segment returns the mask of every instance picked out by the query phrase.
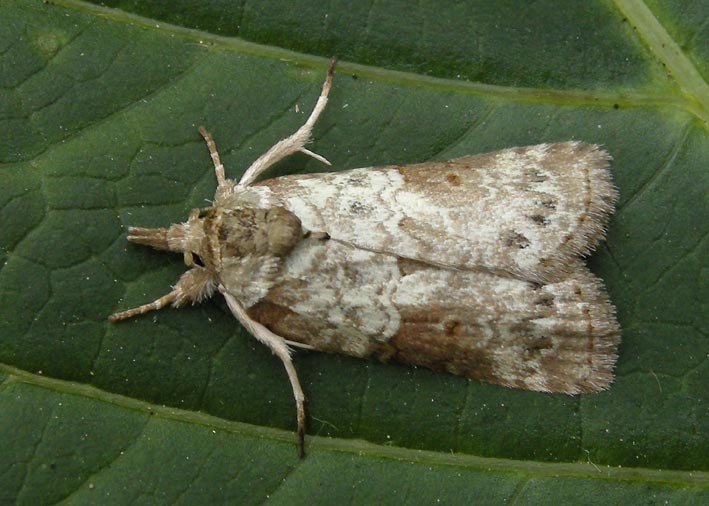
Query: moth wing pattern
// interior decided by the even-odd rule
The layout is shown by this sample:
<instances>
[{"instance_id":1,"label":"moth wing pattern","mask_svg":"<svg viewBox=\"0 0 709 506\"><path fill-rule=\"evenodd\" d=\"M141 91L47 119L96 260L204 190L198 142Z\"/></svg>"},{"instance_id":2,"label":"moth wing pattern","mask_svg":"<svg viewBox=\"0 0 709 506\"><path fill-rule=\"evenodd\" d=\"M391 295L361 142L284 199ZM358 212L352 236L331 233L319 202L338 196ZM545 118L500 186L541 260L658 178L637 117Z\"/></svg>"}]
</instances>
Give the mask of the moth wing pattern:
<instances>
[{"instance_id":1,"label":"moth wing pattern","mask_svg":"<svg viewBox=\"0 0 709 506\"><path fill-rule=\"evenodd\" d=\"M611 306L598 279L580 262L573 263L573 273L561 282L542 284L483 272L446 269L381 253L365 251L337 241L306 240L295 249L285 262L281 276L265 298L248 308L249 315L279 335L322 351L348 354L352 356L413 364L512 387L573 394L604 390L611 382L619 331Z\"/></svg>"},{"instance_id":2,"label":"moth wing pattern","mask_svg":"<svg viewBox=\"0 0 709 506\"><path fill-rule=\"evenodd\" d=\"M214 166L217 185L212 207L192 210L186 222L165 228L129 227L128 241L182 254L188 270L170 292L149 303L111 314L108 320L116 322L166 307L200 302L217 291L223 295L233 315L283 362L296 402L299 456L304 456L305 397L292 360L289 343L318 350L409 363L513 387L571 394L600 391L610 385L620 330L601 283L579 259L601 239L617 198L609 170L610 155L597 146L574 141L514 148L438 162L357 169L331 173L289 176L254 183L267 168L297 151L329 165L324 157L304 148L327 101L336 60L332 58L319 98L306 122L290 136L277 142L248 168L238 182L228 179L210 133L200 127Z\"/></svg>"},{"instance_id":3,"label":"moth wing pattern","mask_svg":"<svg viewBox=\"0 0 709 506\"><path fill-rule=\"evenodd\" d=\"M367 250L383 252L435 265L466 270L481 270L541 282L561 280L573 270L576 258L591 251L602 236L617 199L617 193L611 181L609 166L610 156L596 145L571 141L559 143L520 147L443 161L358 169L334 173L285 176L257 183L268 188L279 201L301 219L304 227Z\"/></svg>"},{"instance_id":4,"label":"moth wing pattern","mask_svg":"<svg viewBox=\"0 0 709 506\"><path fill-rule=\"evenodd\" d=\"M248 255L239 259L230 258L223 262L221 272L221 278L227 293L237 294L239 299L248 307L265 296L273 285L278 273L279 261L277 257L264 255L264 256Z\"/></svg>"}]
</instances>

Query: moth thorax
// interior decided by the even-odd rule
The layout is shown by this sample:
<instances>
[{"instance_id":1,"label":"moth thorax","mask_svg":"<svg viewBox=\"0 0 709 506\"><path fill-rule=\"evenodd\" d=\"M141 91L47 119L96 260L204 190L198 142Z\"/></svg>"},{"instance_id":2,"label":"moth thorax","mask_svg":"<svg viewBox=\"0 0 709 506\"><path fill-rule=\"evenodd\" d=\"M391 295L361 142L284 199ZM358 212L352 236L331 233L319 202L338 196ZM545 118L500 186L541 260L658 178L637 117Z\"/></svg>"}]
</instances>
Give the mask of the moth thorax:
<instances>
[{"instance_id":1,"label":"moth thorax","mask_svg":"<svg viewBox=\"0 0 709 506\"><path fill-rule=\"evenodd\" d=\"M288 210L280 207L272 207L264 209L256 209L250 208L233 210L225 214L222 219L219 234L223 259L229 256L265 255L286 256L303 237L303 233L300 219Z\"/></svg>"},{"instance_id":2,"label":"moth thorax","mask_svg":"<svg viewBox=\"0 0 709 506\"><path fill-rule=\"evenodd\" d=\"M270 252L278 256L283 256L289 253L303 237L303 232L300 219L293 213L283 208L275 207L267 211L267 218L269 225L269 248Z\"/></svg>"}]
</instances>

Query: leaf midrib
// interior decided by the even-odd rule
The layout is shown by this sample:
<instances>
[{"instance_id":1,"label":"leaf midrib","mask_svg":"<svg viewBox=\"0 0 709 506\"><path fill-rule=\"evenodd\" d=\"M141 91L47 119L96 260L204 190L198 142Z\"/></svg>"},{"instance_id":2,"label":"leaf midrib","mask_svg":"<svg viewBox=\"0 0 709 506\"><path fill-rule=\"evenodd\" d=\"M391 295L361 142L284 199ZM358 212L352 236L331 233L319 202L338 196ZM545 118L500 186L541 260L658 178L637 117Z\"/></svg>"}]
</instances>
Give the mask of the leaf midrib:
<instances>
[{"instance_id":1,"label":"leaf midrib","mask_svg":"<svg viewBox=\"0 0 709 506\"><path fill-rule=\"evenodd\" d=\"M709 125L709 86L690 59L686 56L646 5L640 0L616 0L615 5L636 29L636 33L647 45L650 52L669 70L683 94L670 93L671 87L662 86L650 91L628 90L561 90L492 85L467 81L460 81L340 61L337 68L342 72L402 85L463 94L479 95L523 102L563 103L569 105L613 106L618 104L635 107L646 106L670 105L687 111ZM174 25L120 10L83 2L79 0L55 0L55 4L111 20L171 34L222 50L228 50L256 56L266 57L305 66L326 68L330 59L277 47L254 43L239 38L219 36L206 32Z\"/></svg>"},{"instance_id":2,"label":"leaf midrib","mask_svg":"<svg viewBox=\"0 0 709 506\"><path fill-rule=\"evenodd\" d=\"M647 45L651 52L668 70L687 97L685 108L709 124L709 85L703 78L696 67L665 29L645 3L640 0L616 0L615 4L637 30L639 35ZM692 101L696 101L697 106L692 105Z\"/></svg>"},{"instance_id":3,"label":"leaf midrib","mask_svg":"<svg viewBox=\"0 0 709 506\"><path fill-rule=\"evenodd\" d=\"M640 482L685 487L709 487L709 472L665 470L611 466L599 466L589 463L552 463L483 457L463 454L453 454L375 444L361 440L336 438L308 435L307 440L308 451L326 451L351 454L360 457L385 459L395 461L402 461L431 466L450 466L472 470L507 472L527 475L534 478L555 477L569 477L620 482ZM31 373L0 362L0 373L7 375L0 387L0 391L7 390L13 383L23 383L66 395L74 395L166 419L202 426L231 433L295 444L294 432L228 420L203 413L158 405L110 392L85 384L62 380Z\"/></svg>"}]
</instances>

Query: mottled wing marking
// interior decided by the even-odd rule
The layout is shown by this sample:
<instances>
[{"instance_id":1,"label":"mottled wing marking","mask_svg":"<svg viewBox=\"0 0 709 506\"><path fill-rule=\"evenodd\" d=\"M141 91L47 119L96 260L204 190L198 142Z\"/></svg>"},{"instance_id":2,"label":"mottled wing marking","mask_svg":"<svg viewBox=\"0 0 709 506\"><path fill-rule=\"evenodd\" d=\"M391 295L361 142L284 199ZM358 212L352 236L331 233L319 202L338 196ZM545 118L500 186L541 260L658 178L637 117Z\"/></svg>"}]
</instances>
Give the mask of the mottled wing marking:
<instances>
[{"instance_id":1,"label":"mottled wing marking","mask_svg":"<svg viewBox=\"0 0 709 506\"><path fill-rule=\"evenodd\" d=\"M335 242L310 238L304 240L284 260L279 278L264 300L256 304L260 309L254 311L250 304L244 304L255 319L270 328L269 321L271 317L263 318L263 308L271 304L277 305L270 310L298 316L282 319L287 326L292 326L291 333L282 334L280 326L275 332L289 339L292 334L301 337L292 340L302 342L324 351L337 351L356 356L368 356L371 342L386 341L399 329L400 319L397 309L391 304L400 276L395 257L375 254ZM371 264L380 257L383 261Z\"/></svg>"},{"instance_id":2,"label":"mottled wing marking","mask_svg":"<svg viewBox=\"0 0 709 506\"><path fill-rule=\"evenodd\" d=\"M335 173L288 176L261 182L258 191L264 193L266 186L284 206L298 216L306 229L327 233L333 238L372 251L384 252L434 265L512 275L518 278L543 282L563 279L574 267L573 259L592 250L602 236L617 197L609 172L610 155L596 146L577 141L515 148L451 160L413 165L358 169Z\"/></svg>"},{"instance_id":3,"label":"mottled wing marking","mask_svg":"<svg viewBox=\"0 0 709 506\"><path fill-rule=\"evenodd\" d=\"M221 284L229 294L235 297L246 307L250 306L265 297L274 284L279 268L279 261L278 257L263 255L259 256L253 255L248 255L244 257L230 257L222 262L219 276Z\"/></svg>"},{"instance_id":4,"label":"mottled wing marking","mask_svg":"<svg viewBox=\"0 0 709 506\"><path fill-rule=\"evenodd\" d=\"M599 282L582 263L572 262L573 273L562 282L542 284L480 272L443 269L385 254L363 251L342 243L310 239L302 242L285 261L281 274L266 298L248 308L249 315L289 340L305 343L319 350L414 364L499 384L533 390L575 393L603 390L611 382L619 331L613 312Z\"/></svg>"},{"instance_id":5,"label":"mottled wing marking","mask_svg":"<svg viewBox=\"0 0 709 506\"><path fill-rule=\"evenodd\" d=\"M390 342L397 351L395 358L403 363L418 355L420 365L462 375L515 387L533 390L563 392L571 394L603 390L611 383L619 332L613 310L598 279L581 263L576 263L572 274L564 281L541 285L510 278L504 279L484 273L423 269L402 278L400 288L395 299L403 323Z\"/></svg>"}]
</instances>

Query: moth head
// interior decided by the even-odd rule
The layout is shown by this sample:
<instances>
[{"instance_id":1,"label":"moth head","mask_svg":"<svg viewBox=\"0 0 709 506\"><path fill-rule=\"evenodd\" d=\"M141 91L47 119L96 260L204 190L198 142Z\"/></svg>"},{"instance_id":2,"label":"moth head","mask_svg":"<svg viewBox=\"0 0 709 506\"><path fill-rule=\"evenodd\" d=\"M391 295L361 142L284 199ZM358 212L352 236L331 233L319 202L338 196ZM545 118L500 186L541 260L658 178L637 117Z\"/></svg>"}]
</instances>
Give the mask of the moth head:
<instances>
[{"instance_id":1,"label":"moth head","mask_svg":"<svg viewBox=\"0 0 709 506\"><path fill-rule=\"evenodd\" d=\"M210 208L204 214L199 210L192 210L186 223L174 224L167 228L151 228L129 227L128 241L150 246L157 249L183 253L185 262L190 269L182 275L172 291L150 303L109 315L109 321L116 322L130 318L151 311L160 309L168 305L180 307L188 303L198 303L212 295L216 288L216 276L207 257L203 263L200 257L209 251L208 241L205 240L205 219L209 214Z\"/></svg>"},{"instance_id":2,"label":"moth head","mask_svg":"<svg viewBox=\"0 0 709 506\"><path fill-rule=\"evenodd\" d=\"M205 224L204 213L198 209L193 209L189 216L188 221L178 224L174 224L167 228L153 228L129 227L128 241L150 246L156 249L183 253L186 265L190 267L203 264L199 259L204 257L204 249L206 245L205 236Z\"/></svg>"}]
</instances>

